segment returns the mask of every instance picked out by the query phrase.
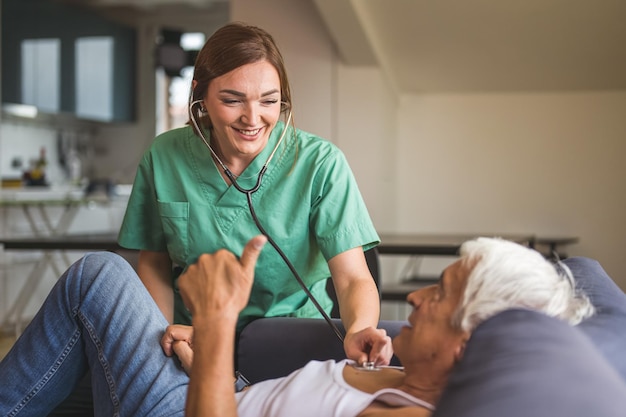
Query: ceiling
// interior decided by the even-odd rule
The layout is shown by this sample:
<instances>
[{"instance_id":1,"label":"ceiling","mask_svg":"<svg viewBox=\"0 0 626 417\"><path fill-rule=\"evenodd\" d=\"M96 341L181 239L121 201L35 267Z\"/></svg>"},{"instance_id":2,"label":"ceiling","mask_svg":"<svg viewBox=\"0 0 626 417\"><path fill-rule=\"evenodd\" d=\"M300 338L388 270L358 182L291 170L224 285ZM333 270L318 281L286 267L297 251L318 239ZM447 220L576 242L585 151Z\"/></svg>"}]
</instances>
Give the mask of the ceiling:
<instances>
[{"instance_id":1,"label":"ceiling","mask_svg":"<svg viewBox=\"0 0 626 417\"><path fill-rule=\"evenodd\" d=\"M349 65L379 65L398 91L407 93L456 92L541 91L626 89L626 1L621 0L345 0L313 0L336 43L344 62Z\"/></svg>"},{"instance_id":2,"label":"ceiling","mask_svg":"<svg viewBox=\"0 0 626 417\"><path fill-rule=\"evenodd\" d=\"M111 19L132 24L139 18L147 18L165 21L168 26L176 27L194 22L194 26L203 26L208 13L212 16L219 16L219 20L227 21L229 12L229 0L42 0L67 4L72 6L96 10L100 14L104 15Z\"/></svg>"},{"instance_id":3,"label":"ceiling","mask_svg":"<svg viewBox=\"0 0 626 417\"><path fill-rule=\"evenodd\" d=\"M118 7L123 7L131 9L150 10L155 10L162 7L179 6L188 6L196 8L208 8L213 6L217 3L228 3L229 0L61 0L59 1L72 2L78 4L82 4L87 6L103 8Z\"/></svg>"},{"instance_id":4,"label":"ceiling","mask_svg":"<svg viewBox=\"0 0 626 417\"><path fill-rule=\"evenodd\" d=\"M319 12L336 44L342 59L349 66L379 66L399 93L605 90L626 89L626 0L312 0ZM197 9L227 8L228 0L56 0L79 3L104 9L120 9L142 13L160 10L173 18L175 10L185 9L193 14Z\"/></svg>"}]
</instances>

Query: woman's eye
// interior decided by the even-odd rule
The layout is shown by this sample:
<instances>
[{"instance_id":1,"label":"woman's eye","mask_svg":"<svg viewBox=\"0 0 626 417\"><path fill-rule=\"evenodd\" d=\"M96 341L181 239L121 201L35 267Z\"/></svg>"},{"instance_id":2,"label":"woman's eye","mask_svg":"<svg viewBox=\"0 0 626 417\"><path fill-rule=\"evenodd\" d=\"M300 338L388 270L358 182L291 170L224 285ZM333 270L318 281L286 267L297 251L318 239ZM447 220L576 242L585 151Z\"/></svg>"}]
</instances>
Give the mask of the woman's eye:
<instances>
[{"instance_id":1,"label":"woman's eye","mask_svg":"<svg viewBox=\"0 0 626 417\"><path fill-rule=\"evenodd\" d=\"M234 99L222 99L222 102L225 104L229 105L236 104L240 103L240 100Z\"/></svg>"},{"instance_id":2,"label":"woman's eye","mask_svg":"<svg viewBox=\"0 0 626 417\"><path fill-rule=\"evenodd\" d=\"M277 99L269 99L271 100L267 100L263 101L263 104L269 106L269 105L273 105L279 102L278 101Z\"/></svg>"}]
</instances>

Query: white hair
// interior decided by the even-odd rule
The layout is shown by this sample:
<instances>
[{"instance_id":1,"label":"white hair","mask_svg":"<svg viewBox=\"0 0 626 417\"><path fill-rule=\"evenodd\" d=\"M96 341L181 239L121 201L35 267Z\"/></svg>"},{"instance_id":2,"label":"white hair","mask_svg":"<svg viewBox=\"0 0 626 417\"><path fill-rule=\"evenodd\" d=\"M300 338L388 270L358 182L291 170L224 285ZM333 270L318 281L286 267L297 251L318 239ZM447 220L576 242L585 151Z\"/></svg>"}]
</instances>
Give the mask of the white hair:
<instances>
[{"instance_id":1,"label":"white hair","mask_svg":"<svg viewBox=\"0 0 626 417\"><path fill-rule=\"evenodd\" d=\"M502 311L513 308L523 308L535 310L563 320L573 325L594 314L595 309L586 295L576 289L574 279L570 270L562 263L553 264L536 251L511 241L495 238L478 238L467 242L461 246L460 255L471 269L461 302L453 317L454 324L463 330L471 332L482 322Z\"/></svg>"}]
</instances>

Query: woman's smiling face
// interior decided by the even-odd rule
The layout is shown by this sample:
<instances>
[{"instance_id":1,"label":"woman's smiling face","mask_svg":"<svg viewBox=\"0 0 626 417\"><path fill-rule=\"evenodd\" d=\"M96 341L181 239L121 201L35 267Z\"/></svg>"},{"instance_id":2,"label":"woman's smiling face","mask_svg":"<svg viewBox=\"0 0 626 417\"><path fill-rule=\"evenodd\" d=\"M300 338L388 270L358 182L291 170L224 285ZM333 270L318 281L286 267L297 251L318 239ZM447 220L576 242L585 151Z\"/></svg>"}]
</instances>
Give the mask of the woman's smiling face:
<instances>
[{"instance_id":1,"label":"woman's smiling face","mask_svg":"<svg viewBox=\"0 0 626 417\"><path fill-rule=\"evenodd\" d=\"M211 143L215 148L218 154L227 164L242 163L246 166L262 151L268 142L269 137L280 116L281 110L281 92L279 75L275 68L267 61L263 60L253 63L244 65L212 80L209 85L207 93L203 102L206 108L212 124Z\"/></svg>"}]
</instances>

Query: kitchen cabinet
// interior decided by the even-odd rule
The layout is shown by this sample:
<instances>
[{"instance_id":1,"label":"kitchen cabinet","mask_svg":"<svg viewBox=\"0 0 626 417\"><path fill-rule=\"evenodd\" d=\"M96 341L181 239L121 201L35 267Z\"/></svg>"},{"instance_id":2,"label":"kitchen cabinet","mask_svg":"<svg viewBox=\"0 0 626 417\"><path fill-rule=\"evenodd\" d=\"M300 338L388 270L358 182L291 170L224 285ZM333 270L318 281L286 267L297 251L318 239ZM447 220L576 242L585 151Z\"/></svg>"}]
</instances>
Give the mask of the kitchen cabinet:
<instances>
[{"instance_id":1,"label":"kitchen cabinet","mask_svg":"<svg viewBox=\"0 0 626 417\"><path fill-rule=\"evenodd\" d=\"M60 39L26 39L21 42L21 104L25 104L37 107L41 111L54 113L60 110Z\"/></svg>"},{"instance_id":2,"label":"kitchen cabinet","mask_svg":"<svg viewBox=\"0 0 626 417\"><path fill-rule=\"evenodd\" d=\"M43 113L69 113L81 119L109 122L126 122L135 120L136 32L134 28L106 18L87 8L48 0L3 0L1 17L2 61L2 103L34 105Z\"/></svg>"}]
</instances>

